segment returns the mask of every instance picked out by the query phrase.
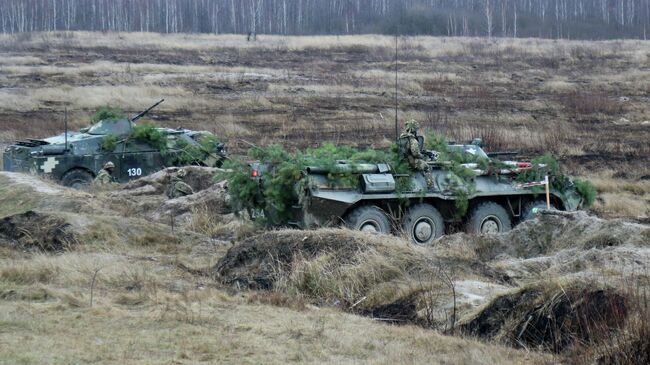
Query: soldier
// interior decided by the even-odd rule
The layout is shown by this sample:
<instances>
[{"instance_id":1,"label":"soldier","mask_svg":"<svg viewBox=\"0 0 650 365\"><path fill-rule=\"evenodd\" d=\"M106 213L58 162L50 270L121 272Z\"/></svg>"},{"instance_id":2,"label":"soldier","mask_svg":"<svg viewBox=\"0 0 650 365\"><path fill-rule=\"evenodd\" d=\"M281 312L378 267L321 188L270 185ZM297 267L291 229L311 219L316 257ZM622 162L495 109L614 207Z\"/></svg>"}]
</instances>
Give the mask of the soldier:
<instances>
[{"instance_id":1,"label":"soldier","mask_svg":"<svg viewBox=\"0 0 650 365\"><path fill-rule=\"evenodd\" d=\"M434 184L430 167L425 160L425 156L422 152L418 141L417 134L419 127L419 123L416 121L411 119L405 123L405 129L399 139L399 145L400 157L407 160L412 169L424 172L425 179L429 188L433 188Z\"/></svg>"},{"instance_id":2,"label":"soldier","mask_svg":"<svg viewBox=\"0 0 650 365\"><path fill-rule=\"evenodd\" d=\"M172 199L193 194L194 192L191 186L190 186L181 179L186 176L187 172L185 171L187 170L180 168L177 173L172 176L169 187L167 192L167 196Z\"/></svg>"},{"instance_id":3,"label":"soldier","mask_svg":"<svg viewBox=\"0 0 650 365\"><path fill-rule=\"evenodd\" d=\"M114 163L109 161L104 164L103 168L99 171L93 182L94 185L98 186L102 186L112 184L113 180L112 174L115 167Z\"/></svg>"}]
</instances>

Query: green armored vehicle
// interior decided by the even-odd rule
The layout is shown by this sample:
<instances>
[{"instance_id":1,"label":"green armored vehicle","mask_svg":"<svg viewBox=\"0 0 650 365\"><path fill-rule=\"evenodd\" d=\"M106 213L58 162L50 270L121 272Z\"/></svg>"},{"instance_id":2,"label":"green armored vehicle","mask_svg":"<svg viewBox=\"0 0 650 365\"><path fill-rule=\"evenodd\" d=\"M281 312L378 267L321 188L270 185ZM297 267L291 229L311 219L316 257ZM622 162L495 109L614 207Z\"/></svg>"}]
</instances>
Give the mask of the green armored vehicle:
<instances>
[{"instance_id":1,"label":"green armored vehicle","mask_svg":"<svg viewBox=\"0 0 650 365\"><path fill-rule=\"evenodd\" d=\"M326 167L310 166L303 171L302 178L296 185L295 200L290 213L292 219L290 224L302 228L343 225L356 230L381 233L393 233L404 232L415 244L428 244L445 233L447 227L451 225L462 225L467 232L487 234L505 232L511 229L514 224L533 217L538 208L547 208L547 200L544 181L523 181L517 177L526 172L543 166L535 166L529 162L499 161L497 167L486 168L477 163L467 163L461 165L465 172L471 171L471 178L462 177L449 168L449 161L439 161L429 160L434 185L429 188L423 171L411 171L406 174L397 174L389 164L372 164L338 161L336 165ZM552 208L569 211L578 209L585 203L569 179L561 178L549 187L549 204ZM467 154L483 160L490 160L479 144L450 144L447 150L462 154ZM252 164L252 175L258 180L273 172L268 166ZM342 174L353 177L348 184L333 183L332 177ZM267 220L272 220L274 213L268 209L263 212ZM423 154L430 154L423 149Z\"/></svg>"},{"instance_id":2,"label":"green armored vehicle","mask_svg":"<svg viewBox=\"0 0 650 365\"><path fill-rule=\"evenodd\" d=\"M92 182L95 176L108 161L115 165L113 176L116 182L124 182L150 174L170 166L197 165L220 167L226 156L225 145L216 141L216 137L209 132L180 129L157 128L147 125L136 125L136 121L164 100L161 100L148 109L130 119L114 119L102 120L93 125L78 132L70 132L44 139L30 139L19 141L5 149L3 156L3 170L50 176L64 185L79 188Z\"/></svg>"}]
</instances>

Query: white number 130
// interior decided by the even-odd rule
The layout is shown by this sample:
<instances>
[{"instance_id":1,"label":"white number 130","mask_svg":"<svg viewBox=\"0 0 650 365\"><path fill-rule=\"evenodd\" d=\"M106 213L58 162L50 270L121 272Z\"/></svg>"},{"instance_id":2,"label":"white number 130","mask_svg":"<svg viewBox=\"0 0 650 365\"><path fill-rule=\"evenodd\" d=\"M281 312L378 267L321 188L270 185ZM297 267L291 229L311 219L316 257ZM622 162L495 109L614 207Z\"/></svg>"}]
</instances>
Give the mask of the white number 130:
<instances>
[{"instance_id":1,"label":"white number 130","mask_svg":"<svg viewBox=\"0 0 650 365\"><path fill-rule=\"evenodd\" d=\"M141 176L142 174L142 169L140 168L130 168L132 169L128 169L128 175L131 176Z\"/></svg>"}]
</instances>

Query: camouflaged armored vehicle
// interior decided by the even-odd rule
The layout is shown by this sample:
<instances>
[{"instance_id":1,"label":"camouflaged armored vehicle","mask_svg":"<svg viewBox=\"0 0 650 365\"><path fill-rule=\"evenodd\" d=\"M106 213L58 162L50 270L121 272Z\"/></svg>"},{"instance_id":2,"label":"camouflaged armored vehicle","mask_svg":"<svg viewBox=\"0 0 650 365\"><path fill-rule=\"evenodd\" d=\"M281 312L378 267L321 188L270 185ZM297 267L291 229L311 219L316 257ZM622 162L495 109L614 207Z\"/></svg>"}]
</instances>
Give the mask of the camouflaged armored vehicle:
<instances>
[{"instance_id":1,"label":"camouflaged armored vehicle","mask_svg":"<svg viewBox=\"0 0 650 365\"><path fill-rule=\"evenodd\" d=\"M429 161L435 186L428 187L423 172L412 171L408 174L396 174L389 164L368 164L339 161L336 165L325 168L314 166L305 168L301 182L296 185L296 198L291 213L293 226L304 228L338 225L344 225L352 229L369 232L386 233L405 232L414 244L428 244L444 234L449 224L463 225L467 232L485 234L505 232L521 221L532 218L538 209L547 207L546 194L541 182L523 183L516 178L521 172L537 167L528 162L502 161L497 171L484 171L475 163L464 164L463 167L472 170L475 176L469 182L445 167L448 161ZM553 208L568 211L579 209L583 203L583 199L577 192L571 181L567 180L561 189L550 188L550 204ZM488 155L477 144L449 144L448 150L487 159ZM342 173L352 173L358 177L357 183L346 186L332 183L330 176ZM252 176L259 179L271 173L266 166L253 164ZM462 198L465 206L460 215L459 202ZM274 213L266 211L267 218Z\"/></svg>"},{"instance_id":2,"label":"camouflaged armored vehicle","mask_svg":"<svg viewBox=\"0 0 650 365\"><path fill-rule=\"evenodd\" d=\"M224 145L218 142L212 133L180 129L155 128L156 133L164 139L164 147L142 138L134 138L133 133L137 120L163 101L162 100L153 106L132 118L102 120L93 125L78 132L70 132L44 139L30 139L19 141L5 149L3 156L3 170L51 176L66 186L78 188L90 183L106 162L111 161L115 166L113 177L116 182L124 182L150 174L169 166L196 165L220 167L226 155Z\"/></svg>"}]
</instances>

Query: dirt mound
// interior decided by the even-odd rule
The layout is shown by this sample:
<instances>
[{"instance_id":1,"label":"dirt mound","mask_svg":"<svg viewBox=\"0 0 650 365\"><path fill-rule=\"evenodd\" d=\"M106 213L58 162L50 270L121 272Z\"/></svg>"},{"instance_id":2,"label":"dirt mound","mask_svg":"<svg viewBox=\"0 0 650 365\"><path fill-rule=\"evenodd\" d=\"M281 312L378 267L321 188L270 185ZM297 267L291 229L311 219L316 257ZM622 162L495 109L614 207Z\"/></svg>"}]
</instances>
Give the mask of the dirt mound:
<instances>
[{"instance_id":1,"label":"dirt mound","mask_svg":"<svg viewBox=\"0 0 650 365\"><path fill-rule=\"evenodd\" d=\"M284 230L264 233L250 238L231 248L223 258L214 266L214 271L224 284L253 289L271 289L279 278L279 274L291 267L296 260L311 260L321 254L332 255L332 259L337 261L342 265L349 263L365 242L357 239L346 231L341 230L307 231Z\"/></svg>"},{"instance_id":2,"label":"dirt mound","mask_svg":"<svg viewBox=\"0 0 650 365\"><path fill-rule=\"evenodd\" d=\"M214 175L220 169L194 166L183 167L188 173L182 180L191 186L195 192L191 195L173 199L169 199L165 194L168 188L171 177L178 171L177 167L168 168L134 181L128 183L118 190L108 193L105 200L111 209L121 211L130 216L137 216L167 224L172 224L183 227L187 226L190 222L193 214L219 215L229 213L226 190L224 183L215 183Z\"/></svg>"},{"instance_id":3,"label":"dirt mound","mask_svg":"<svg viewBox=\"0 0 650 365\"><path fill-rule=\"evenodd\" d=\"M36 210L40 212L48 211L59 212L64 211L90 213L101 209L101 203L92 198L91 194L59 185L54 182L35 175L24 174L8 172L0 172L0 207L0 216L6 216L31 210Z\"/></svg>"},{"instance_id":4,"label":"dirt mound","mask_svg":"<svg viewBox=\"0 0 650 365\"><path fill-rule=\"evenodd\" d=\"M130 182L124 185L120 193L122 193L133 196L142 195L163 195L168 187L171 177L181 168L177 167L170 167L152 174ZM217 172L222 170L216 168L193 166L187 166L182 168L188 173L182 180L192 187L195 192L205 190L214 184L214 177Z\"/></svg>"},{"instance_id":5,"label":"dirt mound","mask_svg":"<svg viewBox=\"0 0 650 365\"><path fill-rule=\"evenodd\" d=\"M556 253L566 249L581 250L599 249L621 246L639 248L650 247L650 227L641 224L628 222L620 219L606 220L579 211L571 214L542 214L537 218L518 225L511 231L501 235L487 236L478 236L466 234L458 234L442 237L437 244L448 247L463 245L470 246L482 260L492 260L505 256L519 258L533 258Z\"/></svg>"},{"instance_id":6,"label":"dirt mound","mask_svg":"<svg viewBox=\"0 0 650 365\"><path fill-rule=\"evenodd\" d=\"M601 248L619 246L650 247L650 227L640 224L627 222L621 219L607 220L589 215L585 212L579 211L571 214L542 214L539 218L525 222L507 234L499 237L503 245L512 248L506 253L519 257L533 257L555 252L567 248L571 248L588 250L594 248Z\"/></svg>"},{"instance_id":7,"label":"dirt mound","mask_svg":"<svg viewBox=\"0 0 650 365\"><path fill-rule=\"evenodd\" d=\"M226 202L227 194L223 184L214 184L205 189L190 195L173 199L164 200L161 205L147 215L148 217L161 222L169 221L170 217L174 217L176 224L183 225L190 222L192 214L198 214L221 215L230 213L230 210Z\"/></svg>"},{"instance_id":8,"label":"dirt mound","mask_svg":"<svg viewBox=\"0 0 650 365\"><path fill-rule=\"evenodd\" d=\"M499 296L486 306L472 319L460 326L465 333L488 339L496 339L511 346L546 350L558 353L565 350L575 343L587 343L621 328L625 322L628 314L628 304L624 296L609 288L599 288L591 283L582 282L564 287L558 284L538 285L524 288L514 293Z\"/></svg>"},{"instance_id":9,"label":"dirt mound","mask_svg":"<svg viewBox=\"0 0 650 365\"><path fill-rule=\"evenodd\" d=\"M414 246L395 236L373 235L341 229L324 229L314 231L287 230L267 232L247 239L232 247L213 269L215 276L223 283L237 288L273 290L305 299L316 305L336 306L348 311L395 323L410 323L437 328L448 328L457 317L450 313L468 312L475 304L460 306L462 294L455 291L455 282L469 277L479 282L501 282L502 273L486 265L449 252L439 256L429 247ZM486 297L479 304L485 303Z\"/></svg>"},{"instance_id":10,"label":"dirt mound","mask_svg":"<svg viewBox=\"0 0 650 365\"><path fill-rule=\"evenodd\" d=\"M78 243L76 236L71 229L71 225L66 222L63 218L47 214L29 211L24 213L10 216L0 220L0 244L8 245L20 250L34 251L60 252Z\"/></svg>"}]
</instances>

